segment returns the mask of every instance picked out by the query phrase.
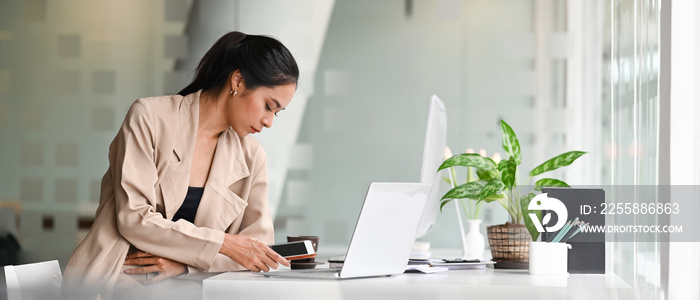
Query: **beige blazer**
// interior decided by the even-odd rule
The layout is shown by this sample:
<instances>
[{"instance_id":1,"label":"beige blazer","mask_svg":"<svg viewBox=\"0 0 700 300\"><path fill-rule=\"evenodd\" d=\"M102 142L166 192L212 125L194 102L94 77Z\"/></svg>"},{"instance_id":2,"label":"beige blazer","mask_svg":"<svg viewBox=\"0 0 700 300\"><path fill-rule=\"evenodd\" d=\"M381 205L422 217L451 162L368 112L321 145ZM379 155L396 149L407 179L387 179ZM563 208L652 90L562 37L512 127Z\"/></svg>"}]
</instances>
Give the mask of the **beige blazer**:
<instances>
[{"instance_id":1,"label":"beige blazer","mask_svg":"<svg viewBox=\"0 0 700 300\"><path fill-rule=\"evenodd\" d=\"M188 187L191 164L198 124L200 91L183 97L178 95L138 99L131 107L122 126L109 149L109 168L102 180L100 200L94 224L86 237L74 252L65 270L64 279L72 284L106 284L111 287L119 280L134 280L121 272L128 251L135 248L187 264L191 273L201 271L211 272L239 270L245 269L226 256L218 253L226 233L248 235L268 244L273 242L273 226L267 199L267 157L261 145L252 137L241 138L230 128L220 135L207 183L193 224L184 220L170 221L184 200Z\"/></svg>"}]
</instances>

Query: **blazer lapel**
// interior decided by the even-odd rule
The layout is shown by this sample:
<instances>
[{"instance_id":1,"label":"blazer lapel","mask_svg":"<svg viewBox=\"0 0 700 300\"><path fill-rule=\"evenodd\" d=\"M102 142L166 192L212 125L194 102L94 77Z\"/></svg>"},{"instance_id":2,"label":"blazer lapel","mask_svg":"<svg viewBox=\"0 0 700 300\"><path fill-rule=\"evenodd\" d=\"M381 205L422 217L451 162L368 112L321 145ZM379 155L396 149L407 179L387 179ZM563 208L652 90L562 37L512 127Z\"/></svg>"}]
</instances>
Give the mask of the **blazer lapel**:
<instances>
[{"instance_id":1,"label":"blazer lapel","mask_svg":"<svg viewBox=\"0 0 700 300\"><path fill-rule=\"evenodd\" d=\"M240 137L230 128L221 134L218 141L208 178L195 219L195 225L225 230L245 209L248 203L232 191L229 186L240 180L249 176L250 172L244 157ZM190 171L199 118L199 103L200 91L185 97L181 103L177 124L179 137L173 145L173 154L165 175L160 185L165 207L165 217L170 220L181 206L187 193L189 182Z\"/></svg>"},{"instance_id":2,"label":"blazer lapel","mask_svg":"<svg viewBox=\"0 0 700 300\"><path fill-rule=\"evenodd\" d=\"M199 112L199 99L201 91L185 96L180 104L177 123L175 125L179 127L175 132L178 136L173 146L173 154L170 159L168 169L161 183L161 190L163 197L165 209L165 217L170 220L175 214L182 204L187 193L189 182L190 170L198 126Z\"/></svg>"},{"instance_id":3,"label":"blazer lapel","mask_svg":"<svg viewBox=\"0 0 700 300\"><path fill-rule=\"evenodd\" d=\"M230 186L240 180L249 176L250 172L244 157L240 139L231 128L223 132L219 138L209 175L195 220L195 225L225 230L236 218L244 212L247 202L231 190Z\"/></svg>"},{"instance_id":4,"label":"blazer lapel","mask_svg":"<svg viewBox=\"0 0 700 300\"><path fill-rule=\"evenodd\" d=\"M199 117L199 102L200 92L186 96L180 104L178 120L177 122L178 130L175 132L178 136L173 146L173 157L170 164L169 171L176 172L189 172L196 139ZM175 165L171 163L176 161ZM167 126L170 124L164 124Z\"/></svg>"}]
</instances>

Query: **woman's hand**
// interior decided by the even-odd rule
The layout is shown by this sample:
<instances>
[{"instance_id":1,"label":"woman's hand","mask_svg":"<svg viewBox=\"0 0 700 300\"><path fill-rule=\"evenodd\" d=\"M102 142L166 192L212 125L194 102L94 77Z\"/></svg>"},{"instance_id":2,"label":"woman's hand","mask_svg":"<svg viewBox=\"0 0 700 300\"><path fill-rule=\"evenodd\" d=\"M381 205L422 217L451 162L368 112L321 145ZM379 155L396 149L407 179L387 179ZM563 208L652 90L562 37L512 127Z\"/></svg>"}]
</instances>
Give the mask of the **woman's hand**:
<instances>
[{"instance_id":1,"label":"woman's hand","mask_svg":"<svg viewBox=\"0 0 700 300\"><path fill-rule=\"evenodd\" d=\"M247 269L256 272L262 271L267 272L271 269L277 269L279 265L290 266L289 262L284 258L275 252L266 245L253 238L247 236L226 234L221 248L219 252L227 256Z\"/></svg>"},{"instance_id":2,"label":"woman's hand","mask_svg":"<svg viewBox=\"0 0 700 300\"><path fill-rule=\"evenodd\" d=\"M165 258L156 256L142 251L137 251L127 255L124 265L136 265L143 266L139 268L129 269L123 271L127 274L140 274L157 273L157 276L154 277L147 280L139 281L143 284L152 284L173 277L179 276L187 271L187 267L182 263Z\"/></svg>"}]
</instances>

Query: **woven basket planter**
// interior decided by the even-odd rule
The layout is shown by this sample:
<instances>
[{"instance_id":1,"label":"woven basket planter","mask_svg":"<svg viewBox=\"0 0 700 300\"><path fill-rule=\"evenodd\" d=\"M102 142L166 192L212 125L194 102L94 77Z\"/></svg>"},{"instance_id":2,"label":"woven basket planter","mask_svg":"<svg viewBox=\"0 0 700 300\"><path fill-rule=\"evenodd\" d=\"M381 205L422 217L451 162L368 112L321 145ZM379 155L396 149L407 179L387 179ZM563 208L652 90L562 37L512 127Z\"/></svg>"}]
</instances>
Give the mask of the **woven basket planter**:
<instances>
[{"instance_id":1,"label":"woven basket planter","mask_svg":"<svg viewBox=\"0 0 700 300\"><path fill-rule=\"evenodd\" d=\"M490 248L493 260L497 262L495 267L499 268L520 269L528 268L529 252L529 243L533 240L525 225L506 223L507 224L496 225L487 227L487 234Z\"/></svg>"}]
</instances>

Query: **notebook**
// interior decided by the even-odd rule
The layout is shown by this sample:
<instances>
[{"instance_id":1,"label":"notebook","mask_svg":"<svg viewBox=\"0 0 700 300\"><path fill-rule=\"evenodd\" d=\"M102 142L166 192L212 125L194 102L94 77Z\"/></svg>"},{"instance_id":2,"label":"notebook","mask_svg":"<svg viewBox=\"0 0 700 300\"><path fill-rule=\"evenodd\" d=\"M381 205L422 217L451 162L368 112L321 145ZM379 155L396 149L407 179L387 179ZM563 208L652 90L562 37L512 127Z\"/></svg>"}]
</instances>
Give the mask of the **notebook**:
<instances>
[{"instance_id":1,"label":"notebook","mask_svg":"<svg viewBox=\"0 0 700 300\"><path fill-rule=\"evenodd\" d=\"M271 277L316 278L327 279L340 279L379 276L387 276L404 273L406 269L415 239L424 206L432 187L432 183L390 183L372 182L368 190L351 241L345 256L345 262L340 269L283 270L256 274Z\"/></svg>"}]
</instances>

